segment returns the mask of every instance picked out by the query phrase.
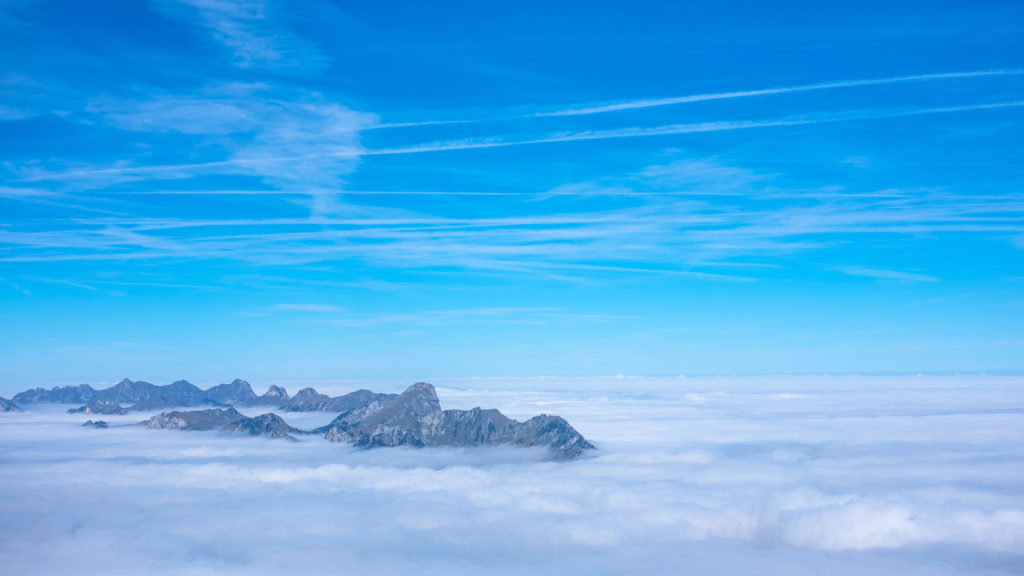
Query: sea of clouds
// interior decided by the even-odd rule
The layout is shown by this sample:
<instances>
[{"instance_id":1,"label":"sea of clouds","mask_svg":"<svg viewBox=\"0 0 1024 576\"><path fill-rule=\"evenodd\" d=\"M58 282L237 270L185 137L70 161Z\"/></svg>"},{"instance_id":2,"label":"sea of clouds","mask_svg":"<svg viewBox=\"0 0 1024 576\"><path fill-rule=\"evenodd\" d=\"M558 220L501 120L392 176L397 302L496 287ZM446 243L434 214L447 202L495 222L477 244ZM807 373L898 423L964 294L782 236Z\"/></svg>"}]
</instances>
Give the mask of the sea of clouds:
<instances>
[{"instance_id":1,"label":"sea of clouds","mask_svg":"<svg viewBox=\"0 0 1024 576\"><path fill-rule=\"evenodd\" d=\"M66 413L67 406L29 405L23 413L0 414L0 566L6 574L645 574L1019 574L1024 572L1024 378L987 376L911 377L801 377L435 380L443 408L494 407L519 420L540 413L562 414L599 449L570 463L550 461L543 450L506 448L357 449L308 436L295 443L219 433L147 430L134 424L147 414L107 417L109 430L81 428L88 415ZM309 428L329 422L334 414L281 414L292 425ZM327 387L333 395L367 384ZM400 390L406 383L391 383L383 391ZM250 417L265 410L241 410Z\"/></svg>"}]
</instances>

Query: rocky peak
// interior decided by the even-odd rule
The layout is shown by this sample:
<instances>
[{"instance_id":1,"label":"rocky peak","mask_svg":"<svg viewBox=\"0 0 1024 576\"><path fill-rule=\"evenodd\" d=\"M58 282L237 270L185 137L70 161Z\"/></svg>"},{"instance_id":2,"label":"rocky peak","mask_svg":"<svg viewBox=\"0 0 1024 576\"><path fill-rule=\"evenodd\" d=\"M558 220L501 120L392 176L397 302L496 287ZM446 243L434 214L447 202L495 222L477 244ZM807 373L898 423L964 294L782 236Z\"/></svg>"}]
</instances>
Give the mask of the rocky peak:
<instances>
[{"instance_id":1,"label":"rocky peak","mask_svg":"<svg viewBox=\"0 0 1024 576\"><path fill-rule=\"evenodd\" d=\"M289 396L285 388L274 385L271 385L263 396L269 398L279 398L285 400L289 399Z\"/></svg>"},{"instance_id":2,"label":"rocky peak","mask_svg":"<svg viewBox=\"0 0 1024 576\"><path fill-rule=\"evenodd\" d=\"M254 402L257 398L249 383L243 380L235 379L231 383L225 384L221 384L212 387L205 392L206 398L214 401L228 403L249 403Z\"/></svg>"},{"instance_id":3,"label":"rocky peak","mask_svg":"<svg viewBox=\"0 0 1024 576\"><path fill-rule=\"evenodd\" d=\"M324 404L331 400L329 396L319 393L314 388L308 387L301 390L286 403L281 406L282 409L293 411L313 411L320 410Z\"/></svg>"},{"instance_id":4,"label":"rocky peak","mask_svg":"<svg viewBox=\"0 0 1024 576\"><path fill-rule=\"evenodd\" d=\"M407 409L418 414L423 415L442 410L435 389L431 384L424 382L418 382L409 387L395 400L393 405L402 405Z\"/></svg>"}]
</instances>

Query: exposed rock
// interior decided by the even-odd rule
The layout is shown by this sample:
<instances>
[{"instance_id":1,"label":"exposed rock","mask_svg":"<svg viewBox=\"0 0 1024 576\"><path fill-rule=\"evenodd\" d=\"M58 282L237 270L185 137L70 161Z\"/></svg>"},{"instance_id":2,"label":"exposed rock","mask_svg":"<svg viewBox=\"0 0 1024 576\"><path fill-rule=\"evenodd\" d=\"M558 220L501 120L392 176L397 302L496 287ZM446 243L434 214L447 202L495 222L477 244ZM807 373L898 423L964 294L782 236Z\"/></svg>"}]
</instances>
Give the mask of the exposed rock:
<instances>
[{"instance_id":1,"label":"exposed rock","mask_svg":"<svg viewBox=\"0 0 1024 576\"><path fill-rule=\"evenodd\" d=\"M122 415L128 412L117 403L111 400L98 398L95 398L85 405L75 409L68 409L69 413L99 414L106 415Z\"/></svg>"},{"instance_id":2,"label":"exposed rock","mask_svg":"<svg viewBox=\"0 0 1024 576\"><path fill-rule=\"evenodd\" d=\"M304 431L291 427L278 415L272 413L268 413L252 418L244 418L225 425L223 429L227 431L240 431L256 436L263 436L271 438L281 438L293 441L297 440L290 434L305 434Z\"/></svg>"},{"instance_id":3,"label":"exposed rock","mask_svg":"<svg viewBox=\"0 0 1024 576\"><path fill-rule=\"evenodd\" d=\"M214 386L205 391L205 398L218 402L228 404L250 404L256 402L259 398L253 391L249 383L243 380L235 379L231 383Z\"/></svg>"},{"instance_id":4,"label":"exposed rock","mask_svg":"<svg viewBox=\"0 0 1024 576\"><path fill-rule=\"evenodd\" d=\"M99 429L104 429L108 428L108 424L104 421L100 420L92 421L94 420L88 420L81 426L85 427L89 427Z\"/></svg>"},{"instance_id":5,"label":"exposed rock","mask_svg":"<svg viewBox=\"0 0 1024 576\"><path fill-rule=\"evenodd\" d=\"M132 381L126 378L117 384L104 390L96 392L95 397L116 402L120 404L134 404L146 400L152 396L157 392L158 387L150 383L142 381Z\"/></svg>"},{"instance_id":6,"label":"exposed rock","mask_svg":"<svg viewBox=\"0 0 1024 576\"><path fill-rule=\"evenodd\" d=\"M311 411L322 411L326 405L331 399L329 396L319 393L313 387L308 387L302 389L293 397L285 403L281 404L281 409L289 411L300 411L304 412Z\"/></svg>"},{"instance_id":7,"label":"exposed rock","mask_svg":"<svg viewBox=\"0 0 1024 576\"><path fill-rule=\"evenodd\" d=\"M289 400L289 396L285 388L274 385L271 385L265 393L257 398L256 403L263 404L281 405Z\"/></svg>"},{"instance_id":8,"label":"exposed rock","mask_svg":"<svg viewBox=\"0 0 1024 576\"><path fill-rule=\"evenodd\" d=\"M541 415L522 423L508 418L496 410L441 410L434 388L430 384L416 383L397 398L374 401L367 405L342 414L327 426L316 430L331 441L349 443L363 447L390 446L477 446L507 444L521 446L548 446L555 456L561 458L573 458L594 447L562 418L555 416Z\"/></svg>"},{"instance_id":9,"label":"exposed rock","mask_svg":"<svg viewBox=\"0 0 1024 576\"><path fill-rule=\"evenodd\" d=\"M5 398L0 397L0 412L19 412L22 410L13 402Z\"/></svg>"},{"instance_id":10,"label":"exposed rock","mask_svg":"<svg viewBox=\"0 0 1024 576\"><path fill-rule=\"evenodd\" d=\"M246 417L232 408L189 411L176 411L162 413L140 423L152 429L195 430L221 430L245 433L272 438L279 438L296 441L292 434L306 434L301 430L290 426L277 414L269 413L252 418Z\"/></svg>"},{"instance_id":11,"label":"exposed rock","mask_svg":"<svg viewBox=\"0 0 1024 576\"><path fill-rule=\"evenodd\" d=\"M246 418L232 407L225 409L211 409L191 411L175 411L162 413L140 423L151 429L200 430L211 430L220 429L233 422Z\"/></svg>"},{"instance_id":12,"label":"exposed rock","mask_svg":"<svg viewBox=\"0 0 1024 576\"><path fill-rule=\"evenodd\" d=\"M86 384L75 386L55 387L49 390L38 388L21 392L13 397L13 402L22 404L46 402L59 403L81 404L89 402L96 395L96 391L90 386Z\"/></svg>"}]
</instances>

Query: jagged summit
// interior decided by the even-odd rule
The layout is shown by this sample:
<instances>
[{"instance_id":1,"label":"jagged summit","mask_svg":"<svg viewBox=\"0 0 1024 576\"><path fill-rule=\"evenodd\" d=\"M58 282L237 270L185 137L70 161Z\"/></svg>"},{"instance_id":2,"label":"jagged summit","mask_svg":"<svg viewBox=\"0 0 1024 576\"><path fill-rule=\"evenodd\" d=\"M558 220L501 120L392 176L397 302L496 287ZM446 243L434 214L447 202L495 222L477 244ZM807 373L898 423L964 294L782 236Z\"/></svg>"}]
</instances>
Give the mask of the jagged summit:
<instances>
[{"instance_id":1,"label":"jagged summit","mask_svg":"<svg viewBox=\"0 0 1024 576\"><path fill-rule=\"evenodd\" d=\"M505 444L524 446L548 446L558 458L573 458L594 447L562 418L542 415L523 423L510 419L496 409L442 410L433 385L421 382L411 386L398 397L373 403L342 414L327 426L315 431L324 433L328 440L366 447L407 445L414 446L479 446Z\"/></svg>"},{"instance_id":2,"label":"jagged summit","mask_svg":"<svg viewBox=\"0 0 1024 576\"><path fill-rule=\"evenodd\" d=\"M240 379L236 379L231 382L226 384L219 384L208 389L205 393L206 398L219 402L227 404L247 404L252 403L258 399L248 382Z\"/></svg>"},{"instance_id":3,"label":"jagged summit","mask_svg":"<svg viewBox=\"0 0 1024 576\"><path fill-rule=\"evenodd\" d=\"M22 410L13 402L5 398L0 397L0 412L19 412Z\"/></svg>"}]
</instances>

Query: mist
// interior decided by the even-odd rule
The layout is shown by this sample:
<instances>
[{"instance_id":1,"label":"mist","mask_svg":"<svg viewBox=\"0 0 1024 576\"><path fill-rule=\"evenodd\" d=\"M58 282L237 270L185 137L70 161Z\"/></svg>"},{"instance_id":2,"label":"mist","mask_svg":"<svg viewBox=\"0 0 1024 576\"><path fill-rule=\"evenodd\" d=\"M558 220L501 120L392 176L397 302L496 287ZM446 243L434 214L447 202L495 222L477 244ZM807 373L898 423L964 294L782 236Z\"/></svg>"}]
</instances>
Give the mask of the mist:
<instances>
[{"instance_id":1,"label":"mist","mask_svg":"<svg viewBox=\"0 0 1024 576\"><path fill-rule=\"evenodd\" d=\"M1018 574L1024 561L1024 378L981 376L919 377L801 377L757 378L488 379L435 381L444 408L496 407L517 420L541 413L561 414L598 449L569 462L551 461L544 450L505 448L358 449L307 435L296 443L220 433L148 430L136 425L147 413L106 417L108 430L83 428L87 415L66 413L67 406L25 405L25 412L0 415L0 490L0 565L10 574L99 573L136 574L398 574L659 574L682 571L705 574ZM329 422L333 413L280 413L291 425L309 428ZM267 410L247 409L247 417Z\"/></svg>"}]
</instances>

